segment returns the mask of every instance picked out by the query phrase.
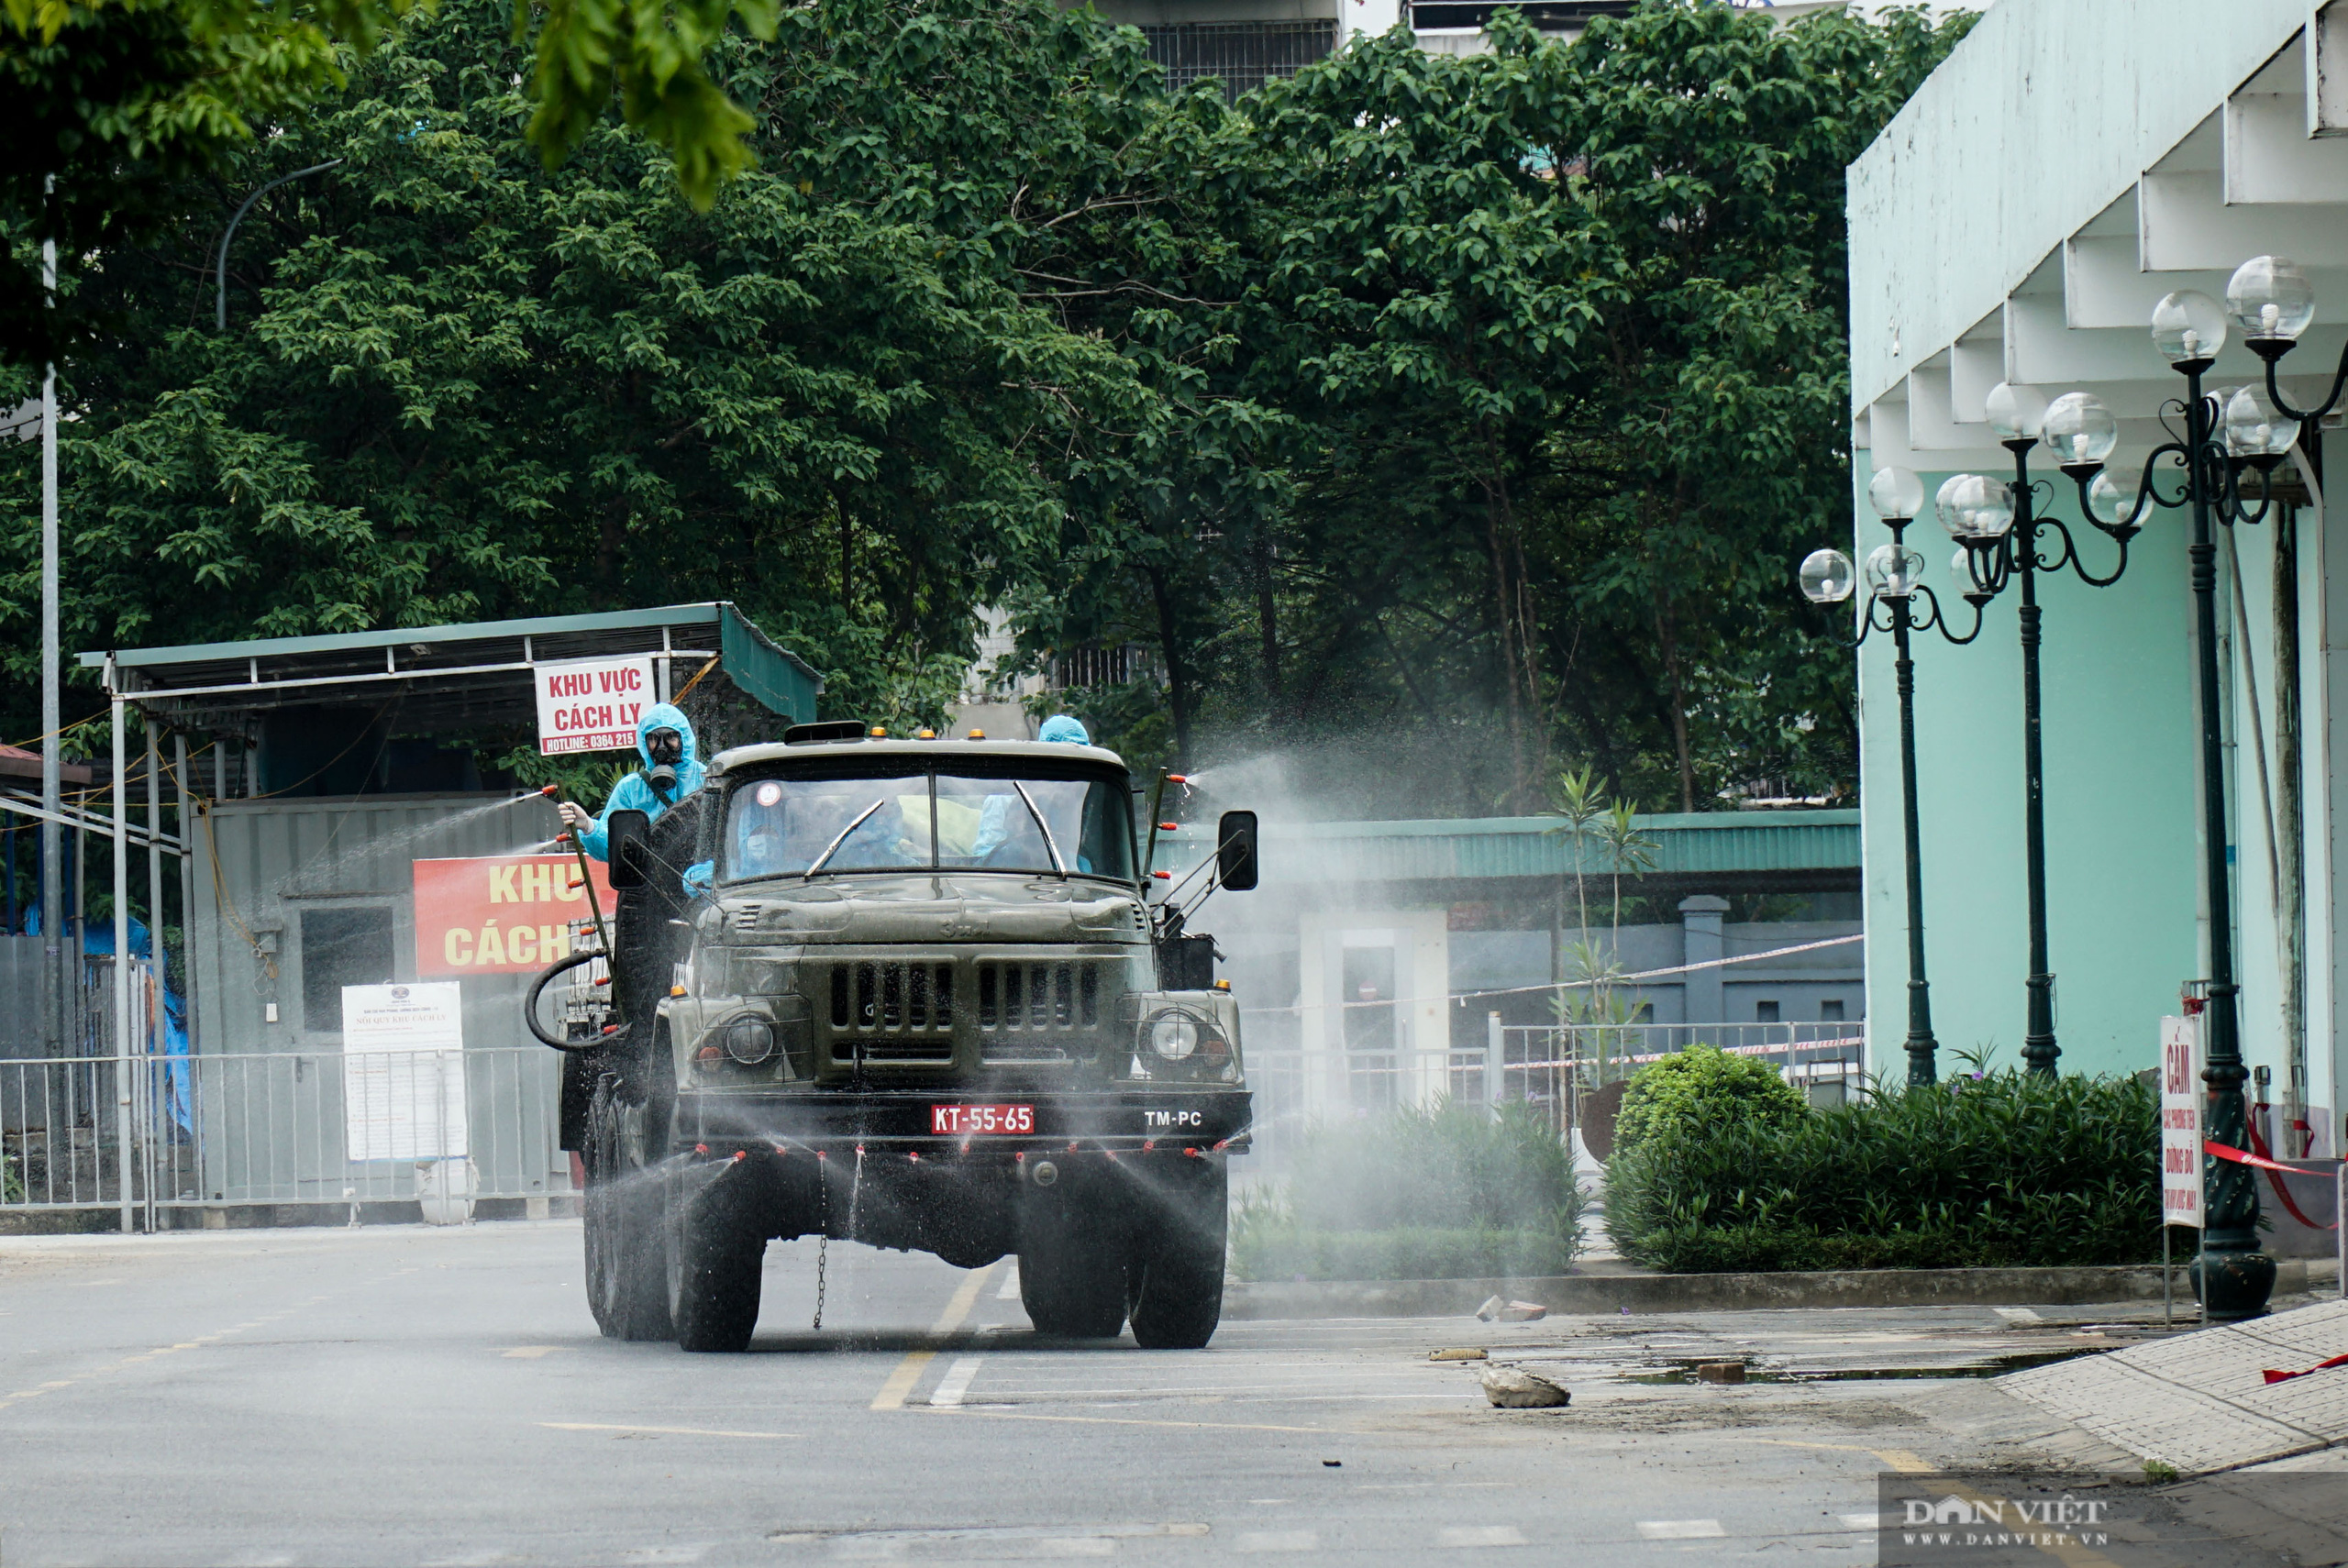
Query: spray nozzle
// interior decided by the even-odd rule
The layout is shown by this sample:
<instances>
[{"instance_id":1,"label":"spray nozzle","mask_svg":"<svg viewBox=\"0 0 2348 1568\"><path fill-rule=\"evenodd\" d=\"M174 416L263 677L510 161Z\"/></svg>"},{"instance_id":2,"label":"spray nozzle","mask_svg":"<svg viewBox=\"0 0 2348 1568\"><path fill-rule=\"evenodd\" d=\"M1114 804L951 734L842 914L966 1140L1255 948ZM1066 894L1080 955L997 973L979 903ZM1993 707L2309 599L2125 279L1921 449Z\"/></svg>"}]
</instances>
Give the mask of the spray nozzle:
<instances>
[{"instance_id":1,"label":"spray nozzle","mask_svg":"<svg viewBox=\"0 0 2348 1568\"><path fill-rule=\"evenodd\" d=\"M558 794L561 787L559 783L549 783L537 791L539 795L549 798Z\"/></svg>"},{"instance_id":2,"label":"spray nozzle","mask_svg":"<svg viewBox=\"0 0 2348 1568\"><path fill-rule=\"evenodd\" d=\"M1171 870L1153 870L1150 874L1154 878L1170 880L1173 875Z\"/></svg>"}]
</instances>

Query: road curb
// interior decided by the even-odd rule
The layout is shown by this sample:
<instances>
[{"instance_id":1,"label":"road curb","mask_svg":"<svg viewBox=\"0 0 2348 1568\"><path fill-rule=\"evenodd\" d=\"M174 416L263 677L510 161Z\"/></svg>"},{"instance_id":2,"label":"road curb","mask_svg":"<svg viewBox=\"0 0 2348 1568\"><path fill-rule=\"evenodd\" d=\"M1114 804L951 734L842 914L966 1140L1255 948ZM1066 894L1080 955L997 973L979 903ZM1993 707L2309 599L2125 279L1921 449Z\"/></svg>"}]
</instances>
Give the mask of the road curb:
<instances>
[{"instance_id":1,"label":"road curb","mask_svg":"<svg viewBox=\"0 0 2348 1568\"><path fill-rule=\"evenodd\" d=\"M1226 1286L1223 1316L1228 1321L1366 1317L1423 1318L1469 1316L1490 1297L1539 1303L1556 1313L1581 1315L1833 1308L2083 1304L2160 1298L2162 1268L2155 1265L1666 1275L1622 1274L1516 1279L1287 1282L1232 1282ZM2296 1295L2337 1277L2327 1260L2277 1259L2276 1295ZM2181 1261L2174 1270L2176 1300L2190 1305L2190 1290Z\"/></svg>"}]
</instances>

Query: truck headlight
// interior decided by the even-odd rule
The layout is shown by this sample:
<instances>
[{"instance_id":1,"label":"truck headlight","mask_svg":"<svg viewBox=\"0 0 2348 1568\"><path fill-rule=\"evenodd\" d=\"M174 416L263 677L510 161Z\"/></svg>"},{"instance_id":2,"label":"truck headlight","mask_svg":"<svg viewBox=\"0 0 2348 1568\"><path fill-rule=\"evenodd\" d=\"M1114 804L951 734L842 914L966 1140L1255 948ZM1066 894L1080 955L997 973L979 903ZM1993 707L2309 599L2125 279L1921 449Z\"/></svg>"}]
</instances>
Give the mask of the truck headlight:
<instances>
[{"instance_id":1,"label":"truck headlight","mask_svg":"<svg viewBox=\"0 0 2348 1568\"><path fill-rule=\"evenodd\" d=\"M734 1061L744 1066L756 1066L771 1058L775 1049L775 1031L769 1023L755 1020L741 1020L731 1024L725 1032L725 1043L727 1054Z\"/></svg>"},{"instance_id":2,"label":"truck headlight","mask_svg":"<svg viewBox=\"0 0 2348 1568\"><path fill-rule=\"evenodd\" d=\"M1161 1015L1151 1023L1148 1034L1149 1046L1157 1056L1170 1063L1189 1059L1199 1047L1201 1030L1197 1021L1186 1013L1177 1011Z\"/></svg>"}]
</instances>

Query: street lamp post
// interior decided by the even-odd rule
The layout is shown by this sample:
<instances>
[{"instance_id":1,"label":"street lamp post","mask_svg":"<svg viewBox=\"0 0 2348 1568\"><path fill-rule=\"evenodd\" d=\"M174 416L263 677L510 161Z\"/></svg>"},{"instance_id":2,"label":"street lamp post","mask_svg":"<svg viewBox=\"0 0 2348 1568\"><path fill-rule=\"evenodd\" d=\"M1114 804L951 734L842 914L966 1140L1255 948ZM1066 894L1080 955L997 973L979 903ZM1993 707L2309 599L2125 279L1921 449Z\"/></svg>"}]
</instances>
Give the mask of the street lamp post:
<instances>
[{"instance_id":1,"label":"street lamp post","mask_svg":"<svg viewBox=\"0 0 2348 1568\"><path fill-rule=\"evenodd\" d=\"M2209 976L2205 1006L2205 1136L2211 1142L2241 1148L2248 1121L2232 936L2232 914L2221 724L2222 678L2218 659L2214 524L2258 523L2272 504L2269 478L2295 442L2340 396L2347 362L2323 407L2309 414L2287 410L2276 385L2275 367L2313 316L2313 294L2302 272L2281 258L2258 258L2237 270L2229 300L2252 349L2266 362L2268 396L2287 414L2279 417L2253 387L2221 395L2206 394L2201 382L2228 336L2226 313L2210 297L2190 290L2173 293L2155 304L2151 326L2154 346L2186 381L2186 396L2164 406L2182 417L2183 430L2153 451L2132 495L2102 469L2117 441L2117 422L2099 399L2083 392L2066 394L2048 412L2047 433L2091 518L2110 531L2133 530L2154 506L2189 513L2188 564L2195 610L2204 891L2209 912ZM2275 1264L2258 1250L2259 1204L2254 1175L2247 1167L2204 1154L2205 1226L2190 1276L2210 1318L2232 1320L2263 1313L2275 1279ZM2182 486L2171 495L2158 487L2163 458ZM2246 472L2259 476L2254 507L2242 487Z\"/></svg>"},{"instance_id":2,"label":"street lamp post","mask_svg":"<svg viewBox=\"0 0 2348 1568\"><path fill-rule=\"evenodd\" d=\"M2038 575L2069 569L2089 587L2110 587L2124 571L2134 523L2108 524L2090 510L2088 520L2120 543L2119 562L2108 575L2090 573L2066 525L2046 514L2029 470L2029 452L2041 442L2050 415L2069 416L2069 396L2051 407L2032 390L2001 382L1988 396L1987 420L2015 460L2011 482L1970 474L1953 476L1942 488L1937 501L1944 525L1963 548L1953 569L1960 587L1977 608L2012 585L2018 588L2018 616L2023 683L2024 843L2028 951L2025 1032L2021 1054L2029 1072L2052 1077L2060 1055L2054 1023L2054 986L2047 930L2040 663L2042 613L2036 591ZM2060 546L2049 553L2041 536L2058 536Z\"/></svg>"},{"instance_id":3,"label":"street lamp post","mask_svg":"<svg viewBox=\"0 0 2348 1568\"><path fill-rule=\"evenodd\" d=\"M1948 628L1933 591L1922 581L1924 559L1904 543L1904 532L1924 502L1922 480L1909 469L1887 467L1872 476L1869 502L1892 534L1891 542L1871 552L1866 564L1869 595L1857 634L1844 642L1855 649L1878 624L1894 637L1896 686L1899 716L1905 889L1907 905L1909 977L1908 1085L1917 1088L1936 1082L1936 1044L1932 1027L1926 967L1913 708L1913 666L1910 644L1911 632L1937 628L1951 643L1965 644L1978 635L1980 620L1977 603L1974 630L1960 637ZM1834 549L1812 551L1800 568L1801 591L1815 603L1847 602L1856 588L1850 558ZM1928 605L1921 619L1914 613L1913 600L1921 594ZM1879 607L1887 618L1877 623Z\"/></svg>"}]
</instances>

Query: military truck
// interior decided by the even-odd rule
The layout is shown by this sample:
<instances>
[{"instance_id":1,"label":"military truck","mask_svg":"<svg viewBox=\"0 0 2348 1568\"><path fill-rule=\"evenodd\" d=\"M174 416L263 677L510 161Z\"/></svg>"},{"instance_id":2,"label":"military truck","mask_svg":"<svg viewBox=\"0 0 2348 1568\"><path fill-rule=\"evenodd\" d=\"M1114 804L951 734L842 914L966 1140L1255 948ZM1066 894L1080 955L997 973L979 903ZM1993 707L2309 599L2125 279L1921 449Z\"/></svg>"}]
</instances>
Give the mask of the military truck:
<instances>
[{"instance_id":1,"label":"military truck","mask_svg":"<svg viewBox=\"0 0 2348 1568\"><path fill-rule=\"evenodd\" d=\"M583 1156L587 1293L604 1332L623 1339L673 1339L687 1351L741 1351L758 1320L764 1243L810 1235L930 1253L966 1269L1016 1253L1021 1299L1038 1331L1078 1339L1113 1339L1128 1322L1142 1347L1202 1346L1219 1323L1225 1253L1227 1160L1246 1147L1250 1113L1235 999L1213 976L1213 939L1184 931L1180 885L1141 865L1133 778L1117 755L1093 745L888 737L854 724L815 724L718 756L703 788L657 820L615 812L607 823L615 908L606 955L590 940L538 978L528 1003L533 1032L565 1052L563 1142ZM1256 883L1255 818L1229 812L1187 901ZM585 976L548 1027L542 995L560 975Z\"/></svg>"}]
</instances>

